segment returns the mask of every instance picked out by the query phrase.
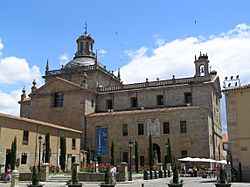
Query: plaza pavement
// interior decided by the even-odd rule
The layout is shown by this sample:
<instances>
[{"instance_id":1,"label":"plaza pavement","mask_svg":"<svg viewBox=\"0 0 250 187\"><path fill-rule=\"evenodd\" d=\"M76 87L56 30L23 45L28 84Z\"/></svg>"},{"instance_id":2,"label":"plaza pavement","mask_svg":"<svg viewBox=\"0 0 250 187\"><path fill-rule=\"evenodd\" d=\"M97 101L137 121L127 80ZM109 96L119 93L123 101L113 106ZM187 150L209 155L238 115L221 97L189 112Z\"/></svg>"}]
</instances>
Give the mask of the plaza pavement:
<instances>
[{"instance_id":1,"label":"plaza pavement","mask_svg":"<svg viewBox=\"0 0 250 187\"><path fill-rule=\"evenodd\" d=\"M116 187L166 187L172 178L161 178L163 179L145 180L140 179L136 180L130 181L125 182L117 183ZM185 177L180 179L184 179L184 183L183 187L215 187L216 180L213 178L204 179L200 177ZM40 182L45 185L42 187L66 187L66 183L64 182L44 182L46 183ZM231 187L250 187L250 183L232 183ZM98 183L84 183L83 181L83 187L99 187ZM0 187L10 187L10 183L6 183L0 182ZM25 187L27 186L27 182L20 182L18 187Z\"/></svg>"}]
</instances>

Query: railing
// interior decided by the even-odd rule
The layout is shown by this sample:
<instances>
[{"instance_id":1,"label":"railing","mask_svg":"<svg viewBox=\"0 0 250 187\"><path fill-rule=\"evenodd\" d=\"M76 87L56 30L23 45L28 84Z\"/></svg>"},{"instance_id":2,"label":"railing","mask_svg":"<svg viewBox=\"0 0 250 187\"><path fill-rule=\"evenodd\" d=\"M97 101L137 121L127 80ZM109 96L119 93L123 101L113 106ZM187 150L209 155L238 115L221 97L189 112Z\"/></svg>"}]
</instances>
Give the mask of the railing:
<instances>
[{"instance_id":1,"label":"railing","mask_svg":"<svg viewBox=\"0 0 250 187\"><path fill-rule=\"evenodd\" d=\"M173 79L158 81L146 82L129 84L119 85L104 87L99 87L99 91L102 92L117 91L121 90L125 90L138 89L148 87L156 87L172 85L179 84L199 83L203 82L210 81L210 76L205 76L201 77L194 77L178 79Z\"/></svg>"},{"instance_id":2,"label":"railing","mask_svg":"<svg viewBox=\"0 0 250 187\"><path fill-rule=\"evenodd\" d=\"M46 76L53 76L57 75L70 73L75 72L81 72L85 71L94 70L98 69L104 73L118 81L120 81L120 79L113 74L114 73L109 71L105 68L107 67L100 64L97 65L81 66L76 66L68 68L66 68L62 67L61 69L48 71L46 72Z\"/></svg>"}]
</instances>

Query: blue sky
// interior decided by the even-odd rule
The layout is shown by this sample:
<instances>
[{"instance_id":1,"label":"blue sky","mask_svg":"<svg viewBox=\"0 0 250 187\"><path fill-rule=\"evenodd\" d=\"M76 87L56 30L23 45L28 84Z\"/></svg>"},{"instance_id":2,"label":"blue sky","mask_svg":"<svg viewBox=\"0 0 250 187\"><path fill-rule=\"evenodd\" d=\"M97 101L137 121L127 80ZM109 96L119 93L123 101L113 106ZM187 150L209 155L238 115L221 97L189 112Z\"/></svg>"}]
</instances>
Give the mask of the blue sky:
<instances>
[{"instance_id":1,"label":"blue sky","mask_svg":"<svg viewBox=\"0 0 250 187\"><path fill-rule=\"evenodd\" d=\"M200 51L208 53L212 69L216 69L222 81L225 76L240 74L242 84L250 82L249 74L250 70L250 58L248 54L250 49L250 18L249 13L250 1L245 0L235 1L218 0L202 1L195 0L183 1L158 0L150 1L134 0L118 1L112 0L100 1L94 0L90 1L78 0L69 1L57 0L28 0L22 1L6 0L0 2L0 111L18 115L19 107L16 103L20 96L20 91L24 85L29 92L33 78L38 80L39 85L43 84L41 77L44 73L44 69L47 59L49 59L50 69L58 69L75 55L76 49L76 38L84 32L84 23L88 22L88 30L95 40L95 47L99 52L99 60L110 69L115 71L120 68L124 82L137 82L144 81L146 77L150 80L171 78L174 73L178 77L194 76L194 55L198 55Z\"/></svg>"}]
</instances>

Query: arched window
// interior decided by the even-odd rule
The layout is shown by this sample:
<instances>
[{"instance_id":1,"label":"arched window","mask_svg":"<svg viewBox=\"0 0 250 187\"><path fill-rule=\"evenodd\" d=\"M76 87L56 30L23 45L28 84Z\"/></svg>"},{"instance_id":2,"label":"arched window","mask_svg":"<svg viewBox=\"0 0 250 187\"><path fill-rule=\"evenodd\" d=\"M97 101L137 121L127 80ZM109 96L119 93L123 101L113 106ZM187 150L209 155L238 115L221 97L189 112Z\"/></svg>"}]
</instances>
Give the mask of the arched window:
<instances>
[{"instance_id":1,"label":"arched window","mask_svg":"<svg viewBox=\"0 0 250 187\"><path fill-rule=\"evenodd\" d=\"M199 69L200 75L201 76L205 76L205 66L204 65L200 65Z\"/></svg>"}]
</instances>

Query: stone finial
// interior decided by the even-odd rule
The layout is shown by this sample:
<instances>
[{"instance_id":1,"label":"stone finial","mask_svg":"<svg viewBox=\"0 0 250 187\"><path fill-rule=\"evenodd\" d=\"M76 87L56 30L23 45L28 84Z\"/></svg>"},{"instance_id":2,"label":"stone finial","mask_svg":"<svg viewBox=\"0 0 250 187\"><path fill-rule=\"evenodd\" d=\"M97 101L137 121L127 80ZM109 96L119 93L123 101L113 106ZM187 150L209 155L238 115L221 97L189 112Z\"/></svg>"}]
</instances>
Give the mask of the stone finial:
<instances>
[{"instance_id":1,"label":"stone finial","mask_svg":"<svg viewBox=\"0 0 250 187\"><path fill-rule=\"evenodd\" d=\"M45 69L45 75L47 75L49 70L49 62L47 58L47 61Z\"/></svg>"},{"instance_id":2,"label":"stone finial","mask_svg":"<svg viewBox=\"0 0 250 187\"><path fill-rule=\"evenodd\" d=\"M120 67L118 70L118 79L120 80L121 79L120 76Z\"/></svg>"},{"instance_id":3,"label":"stone finial","mask_svg":"<svg viewBox=\"0 0 250 187\"><path fill-rule=\"evenodd\" d=\"M21 98L22 102L26 97L26 94L25 85L22 90Z\"/></svg>"},{"instance_id":4,"label":"stone finial","mask_svg":"<svg viewBox=\"0 0 250 187\"><path fill-rule=\"evenodd\" d=\"M96 50L95 59L95 65L99 64L98 63L98 50Z\"/></svg>"},{"instance_id":5,"label":"stone finial","mask_svg":"<svg viewBox=\"0 0 250 187\"><path fill-rule=\"evenodd\" d=\"M34 93L37 89L36 85L37 83L35 79L34 79L32 83L33 85L31 88L31 93Z\"/></svg>"}]
</instances>

